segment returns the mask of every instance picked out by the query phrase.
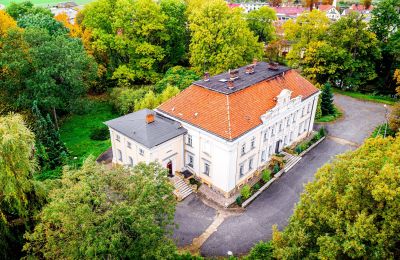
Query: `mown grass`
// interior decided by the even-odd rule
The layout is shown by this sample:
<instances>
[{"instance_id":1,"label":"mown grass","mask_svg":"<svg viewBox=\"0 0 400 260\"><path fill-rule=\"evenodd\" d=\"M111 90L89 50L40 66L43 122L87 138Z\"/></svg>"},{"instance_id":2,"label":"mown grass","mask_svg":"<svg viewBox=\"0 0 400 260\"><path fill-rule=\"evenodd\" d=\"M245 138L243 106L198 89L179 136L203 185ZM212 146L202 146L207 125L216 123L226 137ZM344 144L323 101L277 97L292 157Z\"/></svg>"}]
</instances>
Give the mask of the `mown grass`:
<instances>
[{"instance_id":1,"label":"mown grass","mask_svg":"<svg viewBox=\"0 0 400 260\"><path fill-rule=\"evenodd\" d=\"M30 0L34 5L46 7L48 6L52 6L55 4L63 2L67 2L66 1L60 0ZM23 2L28 0L1 0L0 3L6 6L13 2L18 3ZM83 5L93 1L94 0L72 0L79 5Z\"/></svg>"},{"instance_id":2,"label":"mown grass","mask_svg":"<svg viewBox=\"0 0 400 260\"><path fill-rule=\"evenodd\" d=\"M343 114L338 107L335 106L334 109L335 109L335 113L334 114L322 116L321 118L317 119L316 120L317 123L323 123L332 122L336 120L342 116Z\"/></svg>"},{"instance_id":3,"label":"mown grass","mask_svg":"<svg viewBox=\"0 0 400 260\"><path fill-rule=\"evenodd\" d=\"M98 141L90 139L90 135L93 130L104 126L103 122L118 116L114 113L113 113L111 105L107 102L103 100L91 100L89 110L86 114L80 115L72 115L64 120L60 128L60 135L62 140L66 145L70 153L70 157L80 165L88 156L92 155L97 158L102 152L108 149L111 145L110 139L102 141ZM77 157L76 160L72 158Z\"/></svg>"},{"instance_id":4,"label":"mown grass","mask_svg":"<svg viewBox=\"0 0 400 260\"><path fill-rule=\"evenodd\" d=\"M381 103L390 105L394 105L395 102L399 100L396 99L388 96L383 96L371 94L367 94L351 91L346 91L338 89L334 88L336 89L333 89L334 93L336 93L344 95L363 100Z\"/></svg>"}]
</instances>

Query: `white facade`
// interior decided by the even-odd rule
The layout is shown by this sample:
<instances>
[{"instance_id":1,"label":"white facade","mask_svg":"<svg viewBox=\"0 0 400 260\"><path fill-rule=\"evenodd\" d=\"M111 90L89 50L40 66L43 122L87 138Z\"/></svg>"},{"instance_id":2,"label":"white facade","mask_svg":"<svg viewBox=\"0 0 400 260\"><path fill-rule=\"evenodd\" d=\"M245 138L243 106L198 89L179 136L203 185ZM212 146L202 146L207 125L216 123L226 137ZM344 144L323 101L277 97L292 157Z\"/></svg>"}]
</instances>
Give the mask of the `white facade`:
<instances>
[{"instance_id":1,"label":"white facade","mask_svg":"<svg viewBox=\"0 0 400 260\"><path fill-rule=\"evenodd\" d=\"M313 95L302 101L301 96L291 99L290 97L291 91L284 89L277 98L277 105L260 117L264 123L251 130L233 141L229 141L175 118L172 118L181 123L184 128L189 132L185 135L184 154L184 167L192 172L205 182L215 187L223 193L227 194L246 181L254 172L267 163L272 155L280 151L285 147L297 142L306 136L312 131L319 93ZM161 110L157 112L163 114Z\"/></svg>"}]
</instances>

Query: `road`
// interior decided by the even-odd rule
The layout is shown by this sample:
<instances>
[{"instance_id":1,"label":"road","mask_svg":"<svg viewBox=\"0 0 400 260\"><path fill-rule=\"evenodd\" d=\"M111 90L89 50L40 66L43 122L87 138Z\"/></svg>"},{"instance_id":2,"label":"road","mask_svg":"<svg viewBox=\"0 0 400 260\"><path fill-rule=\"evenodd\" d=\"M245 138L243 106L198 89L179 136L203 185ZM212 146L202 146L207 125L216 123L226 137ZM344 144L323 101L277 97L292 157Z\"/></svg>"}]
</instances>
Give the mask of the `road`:
<instances>
[{"instance_id":1,"label":"road","mask_svg":"<svg viewBox=\"0 0 400 260\"><path fill-rule=\"evenodd\" d=\"M280 229L284 228L293 212L293 208L299 199L305 184L313 180L315 172L323 165L331 160L337 155L355 148L362 143L364 139L368 137L376 126L385 121L385 109L382 104L363 101L340 95L335 95L335 102L344 112L343 117L336 122L325 125L328 130L328 138L303 157L301 161L287 173L277 180L248 207L244 213L227 218L205 242L200 249L201 254L205 256L226 256L228 251L232 251L236 255L247 253L254 244L261 240L270 240L272 235L272 225L277 224ZM192 196L178 205L175 220L179 227L175 230L174 237L177 242L178 246L185 246L190 244L193 239L203 233L216 217L217 211L201 202L196 196Z\"/></svg>"}]
</instances>

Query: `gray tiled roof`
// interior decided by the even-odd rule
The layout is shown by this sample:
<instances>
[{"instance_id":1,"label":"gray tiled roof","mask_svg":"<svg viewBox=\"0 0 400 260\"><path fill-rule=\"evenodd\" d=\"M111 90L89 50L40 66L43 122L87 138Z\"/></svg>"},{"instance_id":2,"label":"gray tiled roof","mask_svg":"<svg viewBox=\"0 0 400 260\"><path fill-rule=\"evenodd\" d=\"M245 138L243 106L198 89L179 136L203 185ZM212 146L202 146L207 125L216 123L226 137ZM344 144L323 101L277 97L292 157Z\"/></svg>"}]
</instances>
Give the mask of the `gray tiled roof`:
<instances>
[{"instance_id":1,"label":"gray tiled roof","mask_svg":"<svg viewBox=\"0 0 400 260\"><path fill-rule=\"evenodd\" d=\"M234 88L232 89L227 88L227 80L229 80L230 76L229 72L224 73L216 75L217 76L210 77L209 81L200 80L193 82L193 84L224 94L231 94L246 88L267 79L272 78L285 72L291 69L289 68L278 64L276 70L269 69L268 63L264 62L258 62L254 69L254 74L246 74L246 69L247 65L239 68L239 77L234 80Z\"/></svg>"},{"instance_id":2,"label":"gray tiled roof","mask_svg":"<svg viewBox=\"0 0 400 260\"><path fill-rule=\"evenodd\" d=\"M151 148L167 141L177 136L185 134L188 131L180 125L182 124L161 115L152 110L144 109L139 111L111 120L105 122L106 125L115 130L148 148ZM150 123L151 124L146 123L146 115L150 113L155 115L154 122Z\"/></svg>"}]
</instances>

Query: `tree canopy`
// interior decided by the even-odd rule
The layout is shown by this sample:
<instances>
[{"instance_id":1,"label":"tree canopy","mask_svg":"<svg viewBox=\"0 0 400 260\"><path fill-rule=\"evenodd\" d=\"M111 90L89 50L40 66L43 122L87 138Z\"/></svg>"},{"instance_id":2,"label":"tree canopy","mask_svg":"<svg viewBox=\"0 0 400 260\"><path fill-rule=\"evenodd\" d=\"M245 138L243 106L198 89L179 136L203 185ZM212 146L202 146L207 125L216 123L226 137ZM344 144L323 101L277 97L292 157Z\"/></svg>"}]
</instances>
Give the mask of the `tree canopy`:
<instances>
[{"instance_id":1,"label":"tree canopy","mask_svg":"<svg viewBox=\"0 0 400 260\"><path fill-rule=\"evenodd\" d=\"M65 168L60 187L52 190L49 195L49 203L44 206L38 217L38 223L35 227L34 231L26 235L27 242L24 248L28 255L47 258L117 258L140 259L171 259L176 253L175 245L167 236L173 223L175 200L172 193L172 187L167 177L167 170L154 162L147 165L142 163L132 168L114 168L110 170L88 159L80 169L73 169Z\"/></svg>"},{"instance_id":2,"label":"tree canopy","mask_svg":"<svg viewBox=\"0 0 400 260\"><path fill-rule=\"evenodd\" d=\"M275 229L273 236L274 257L281 259L298 259L311 258L334 259L357 258L380 259L396 259L400 257L400 253L398 245L400 241L400 156L398 152L400 148L400 137L394 138L390 137L386 138L378 137L369 139L358 149L339 156L331 163L327 164L318 170L315 181L307 185L288 225L282 233Z\"/></svg>"},{"instance_id":3,"label":"tree canopy","mask_svg":"<svg viewBox=\"0 0 400 260\"><path fill-rule=\"evenodd\" d=\"M190 53L190 62L196 72L201 73L207 71L212 74L215 74L250 63L254 58L261 58L263 50L263 45L257 41L257 37L249 29L246 21L243 16L239 8L230 9L223 0L207 1L197 8L188 8L193 11L189 14L189 27L191 32Z\"/></svg>"},{"instance_id":4,"label":"tree canopy","mask_svg":"<svg viewBox=\"0 0 400 260\"><path fill-rule=\"evenodd\" d=\"M258 36L259 40L268 43L275 38L275 28L273 22L277 19L275 11L271 7L264 6L256 10L251 11L247 14L246 18L248 22L249 27L254 33L254 34Z\"/></svg>"},{"instance_id":5,"label":"tree canopy","mask_svg":"<svg viewBox=\"0 0 400 260\"><path fill-rule=\"evenodd\" d=\"M2 10L0 10L0 38L3 37L5 37L9 29L16 28L17 28L17 24L15 20L12 17Z\"/></svg>"}]
</instances>

